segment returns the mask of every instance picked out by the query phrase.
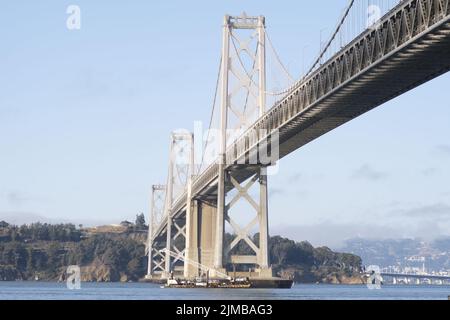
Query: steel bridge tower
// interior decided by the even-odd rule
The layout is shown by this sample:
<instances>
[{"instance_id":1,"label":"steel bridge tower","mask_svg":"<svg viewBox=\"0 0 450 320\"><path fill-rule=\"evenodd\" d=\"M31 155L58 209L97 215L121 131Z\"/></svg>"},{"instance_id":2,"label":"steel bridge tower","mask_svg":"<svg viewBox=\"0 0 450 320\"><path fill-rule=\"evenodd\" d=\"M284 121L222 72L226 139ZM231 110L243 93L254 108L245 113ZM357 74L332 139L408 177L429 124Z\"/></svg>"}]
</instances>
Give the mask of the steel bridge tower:
<instances>
[{"instance_id":1,"label":"steel bridge tower","mask_svg":"<svg viewBox=\"0 0 450 320\"><path fill-rule=\"evenodd\" d=\"M210 269L212 276L227 273L227 266L245 265L254 267L253 277L272 277L272 272L269 264L268 245L268 222L267 167L270 163L263 162L258 154L241 163L226 161L226 151L241 133L249 128L254 121L266 113L266 45L265 20L264 16L250 17L245 14L236 17L224 16L220 92L220 125L219 156L217 160L218 174L213 190L194 195L192 191L192 182L194 178L194 138L192 134L172 134L170 147L168 181L166 186L153 186L151 213L152 220L149 226L148 257L148 278L156 277L167 278L175 271L179 277L181 270L185 278L195 278L205 271L195 266L200 264ZM177 190L183 190L187 193L182 214L173 207L180 208ZM236 247L243 242L247 248L248 255L235 254ZM188 158L183 160L184 170L180 169L180 150L188 151ZM242 226L239 222L242 214L251 218L249 223ZM233 233L234 239L225 239L226 226ZM248 210L234 210L242 202L246 202ZM194 263L181 265L181 261L193 261ZM164 197L163 209L157 202L161 203L161 197ZM259 233L259 238L252 237L252 233Z\"/></svg>"},{"instance_id":2,"label":"steel bridge tower","mask_svg":"<svg viewBox=\"0 0 450 320\"><path fill-rule=\"evenodd\" d=\"M164 266L165 260L164 262L165 256L157 249L161 249L157 242L152 240L158 227L162 222L164 215L164 206L166 187L165 185L153 185L152 187L150 201L150 217L148 233L148 239L146 249L146 253L148 257L147 277L151 278L151 276L158 273L160 274L165 271Z\"/></svg>"},{"instance_id":3,"label":"steel bridge tower","mask_svg":"<svg viewBox=\"0 0 450 320\"><path fill-rule=\"evenodd\" d=\"M158 273L160 277L167 278L174 271L185 268L181 264L186 254L186 246L189 245L186 232L187 226L191 224L188 213L185 217L175 217L173 210L174 203L187 187L189 191L191 185L194 172L194 139L193 134L186 132L175 132L171 134L169 157L169 165L167 185L163 185L153 186L151 198L151 220L149 224L149 238L147 247L148 263L147 278L151 278ZM156 237L158 228L165 222L165 237ZM171 255L171 252L175 252L177 256Z\"/></svg>"},{"instance_id":4,"label":"steel bridge tower","mask_svg":"<svg viewBox=\"0 0 450 320\"><path fill-rule=\"evenodd\" d=\"M227 133L230 125L230 113L238 118L237 125L233 128L240 134L250 126L254 120L264 115L266 106L266 70L265 20L264 16L254 17L248 17L245 13L238 17L224 16L221 76L220 138L217 206L214 253L214 269L226 273L225 265L229 263L234 264L252 264L258 266L258 276L273 276L269 267L268 246L268 229L267 174L266 167L259 164L256 156L254 163L231 164L227 163L226 154L228 144L235 141L228 141ZM245 226L240 226L231 215L231 209L241 200L247 201L256 212L256 216ZM253 255L231 255L232 251L242 239L253 251ZM235 235L231 243L225 243L224 239L226 222L230 225ZM259 194L255 200L248 191L256 182L259 186ZM243 182L240 178L240 171L252 171L253 176ZM259 234L259 243L255 243L250 236L250 231L256 227ZM251 34L247 39L239 38L240 30L250 30ZM227 202L227 193L234 188L238 191L231 201ZM249 61L250 71L245 65L243 61L243 54ZM256 42L254 52L250 47L252 42ZM254 98L253 108L249 101Z\"/></svg>"}]
</instances>

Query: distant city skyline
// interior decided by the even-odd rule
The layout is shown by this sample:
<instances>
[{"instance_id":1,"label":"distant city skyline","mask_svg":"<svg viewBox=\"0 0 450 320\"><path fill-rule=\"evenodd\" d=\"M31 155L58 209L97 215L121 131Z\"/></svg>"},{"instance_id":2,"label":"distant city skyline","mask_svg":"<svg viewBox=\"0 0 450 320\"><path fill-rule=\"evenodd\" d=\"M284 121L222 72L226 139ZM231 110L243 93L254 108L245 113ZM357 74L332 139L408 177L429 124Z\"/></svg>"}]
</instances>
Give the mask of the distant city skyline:
<instances>
[{"instance_id":1,"label":"distant city skyline","mask_svg":"<svg viewBox=\"0 0 450 320\"><path fill-rule=\"evenodd\" d=\"M136 214L144 212L148 220L150 186L166 180L169 137L171 130L183 128L193 131L195 120L208 124L221 48L221 26L224 13L266 15L267 27L278 53L292 75L298 78L319 52L319 30L328 36L346 4L345 0L302 3L285 1L289 7L268 1L244 4L240 1L157 2L137 1L126 6L107 1L75 1L81 9L81 30L68 30L66 25L68 1L45 1L25 5L8 1L0 13L0 35L4 44L0 56L0 149L0 220L20 223L41 220L91 224L118 223L123 220L134 220ZM318 245L339 246L346 239L355 237L384 238L419 237L427 240L450 233L450 107L448 97L450 78L448 73L397 98L314 141L280 161L278 174L269 178L269 219L271 235L279 234Z\"/></svg>"}]
</instances>

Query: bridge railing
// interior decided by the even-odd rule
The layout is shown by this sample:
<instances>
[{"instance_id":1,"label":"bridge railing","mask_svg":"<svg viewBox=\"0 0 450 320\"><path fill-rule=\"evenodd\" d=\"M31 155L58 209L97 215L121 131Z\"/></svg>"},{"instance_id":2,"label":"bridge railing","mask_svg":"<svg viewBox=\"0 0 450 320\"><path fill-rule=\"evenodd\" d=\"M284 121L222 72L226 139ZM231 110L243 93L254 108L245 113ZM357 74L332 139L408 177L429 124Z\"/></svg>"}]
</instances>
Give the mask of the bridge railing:
<instances>
[{"instance_id":1,"label":"bridge railing","mask_svg":"<svg viewBox=\"0 0 450 320\"><path fill-rule=\"evenodd\" d=\"M209 184L218 174L218 163L214 162L200 175L193 181L192 191L193 195L198 193L203 189L205 185Z\"/></svg>"},{"instance_id":2,"label":"bridge railing","mask_svg":"<svg viewBox=\"0 0 450 320\"><path fill-rule=\"evenodd\" d=\"M197 194L206 186L217 177L218 171L218 164L215 162L205 170L193 180L192 189L192 194ZM175 200L173 203L172 209L171 211L173 216L177 215L186 205L187 201L187 190L184 190ZM162 220L164 225L167 216Z\"/></svg>"}]
</instances>

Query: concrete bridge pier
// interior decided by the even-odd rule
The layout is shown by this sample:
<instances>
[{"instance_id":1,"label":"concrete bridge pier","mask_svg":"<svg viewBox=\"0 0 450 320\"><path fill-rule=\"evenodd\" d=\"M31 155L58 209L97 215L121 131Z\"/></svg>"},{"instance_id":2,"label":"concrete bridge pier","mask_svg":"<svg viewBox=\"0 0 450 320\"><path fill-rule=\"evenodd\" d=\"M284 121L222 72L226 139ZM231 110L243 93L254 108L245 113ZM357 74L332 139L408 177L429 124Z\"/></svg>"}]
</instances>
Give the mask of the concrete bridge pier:
<instances>
[{"instance_id":1,"label":"concrete bridge pier","mask_svg":"<svg viewBox=\"0 0 450 320\"><path fill-rule=\"evenodd\" d=\"M198 200L192 200L191 210L188 210L187 215L188 216L186 230L186 261L184 265L184 277L188 279L194 278L206 272L204 270L200 270L196 263L203 265L206 268L214 269L214 247L216 235L216 230L215 226L217 218L217 209L215 205Z\"/></svg>"},{"instance_id":2,"label":"concrete bridge pier","mask_svg":"<svg viewBox=\"0 0 450 320\"><path fill-rule=\"evenodd\" d=\"M199 263L208 267L214 270L214 255L216 234L217 208L214 204L210 204L202 202L199 208L199 250Z\"/></svg>"},{"instance_id":3,"label":"concrete bridge pier","mask_svg":"<svg viewBox=\"0 0 450 320\"><path fill-rule=\"evenodd\" d=\"M186 242L184 272L184 277L188 279L192 279L205 273L205 269L208 268L211 270L211 276L214 276L213 271L215 268L214 262L215 250L215 241L217 236L216 232L217 212L217 207L215 203L198 200L192 200L186 214ZM197 263L203 266L203 271L198 267ZM225 270L217 270L221 271Z\"/></svg>"},{"instance_id":4,"label":"concrete bridge pier","mask_svg":"<svg viewBox=\"0 0 450 320\"><path fill-rule=\"evenodd\" d=\"M198 237L198 220L199 216L198 212L199 208L199 203L196 201L188 201L186 216L186 240L185 257L187 261L192 261L199 262ZM194 265L184 262L184 278L194 278L198 276L198 268Z\"/></svg>"}]
</instances>

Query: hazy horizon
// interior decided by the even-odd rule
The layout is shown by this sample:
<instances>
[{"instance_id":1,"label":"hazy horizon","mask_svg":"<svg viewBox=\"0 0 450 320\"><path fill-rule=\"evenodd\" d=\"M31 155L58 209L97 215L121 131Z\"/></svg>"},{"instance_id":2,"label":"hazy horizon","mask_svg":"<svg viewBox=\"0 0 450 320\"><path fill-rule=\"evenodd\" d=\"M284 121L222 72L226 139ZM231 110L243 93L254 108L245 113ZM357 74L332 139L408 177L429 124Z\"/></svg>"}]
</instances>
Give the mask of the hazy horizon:
<instances>
[{"instance_id":1,"label":"hazy horizon","mask_svg":"<svg viewBox=\"0 0 450 320\"><path fill-rule=\"evenodd\" d=\"M297 241L307 241L316 247L325 246L335 249L339 249L343 247L346 241L355 239L378 240L417 239L423 240L428 242L450 236L450 235L438 234L431 236L426 232L416 232L409 233L405 229L403 233L398 233L392 230L368 225L335 224L327 222L314 225L278 225L271 227L270 236L282 236ZM116 225L125 220L134 222L135 216L115 220L75 219L71 220L66 218L50 218L33 214L23 213L17 216L11 215L0 216L0 221L4 221L10 224L15 225L29 224L38 222L43 223L55 224L64 223L71 223L77 226L81 224L84 227L92 227L106 225ZM330 234L333 236L324 238L323 234Z\"/></svg>"}]
</instances>

